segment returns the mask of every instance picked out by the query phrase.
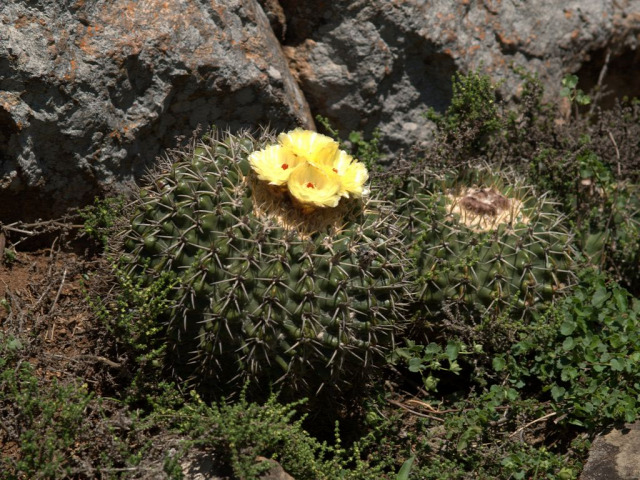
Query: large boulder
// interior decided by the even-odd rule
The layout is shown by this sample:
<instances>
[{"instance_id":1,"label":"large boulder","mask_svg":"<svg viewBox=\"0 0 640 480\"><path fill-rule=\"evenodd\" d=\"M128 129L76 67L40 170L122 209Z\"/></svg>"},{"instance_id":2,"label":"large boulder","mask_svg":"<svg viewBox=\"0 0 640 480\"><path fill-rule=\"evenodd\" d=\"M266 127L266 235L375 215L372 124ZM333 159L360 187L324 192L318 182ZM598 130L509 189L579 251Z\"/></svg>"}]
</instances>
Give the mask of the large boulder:
<instances>
[{"instance_id":1,"label":"large boulder","mask_svg":"<svg viewBox=\"0 0 640 480\"><path fill-rule=\"evenodd\" d=\"M588 460L581 475L579 480L636 480L640 478L640 421L633 424L627 424L621 429L615 429L595 439L590 450Z\"/></svg>"},{"instance_id":2,"label":"large boulder","mask_svg":"<svg viewBox=\"0 0 640 480\"><path fill-rule=\"evenodd\" d=\"M0 222L54 216L90 201L97 194L122 188L126 183L138 179L164 150L192 137L193 131L213 124L234 130L268 124L277 129L314 126L310 111L328 117L344 137L353 129L368 133L380 126L387 154L428 141L433 128L423 114L430 107L442 112L450 104L453 74L477 69L488 73L498 84L498 91L505 99L517 98L522 81L520 70L538 73L550 95L557 95L563 75L578 72L585 87L596 82L605 69L604 81L622 93L640 95L640 85L634 76L640 61L640 0L558 2L551 0L531 2L419 0L105 0L53 2L49 0L5 0L0 3Z\"/></svg>"},{"instance_id":3,"label":"large boulder","mask_svg":"<svg viewBox=\"0 0 640 480\"><path fill-rule=\"evenodd\" d=\"M604 82L615 86L620 93L640 95L640 85L636 78L640 60L640 49L636 49L640 36L640 0L611 1L591 0L560 2L553 0L522 1L414 0L279 0L286 17L285 50L312 110L327 117L344 135L353 130L363 130L370 133L374 127L380 127L388 150L392 152L424 141L430 137L429 121L423 115L429 106L441 112L449 105L452 92L451 75L476 70L487 73L497 84L499 94L508 100L518 96L523 80L520 70L539 75L550 96L557 96L564 75L577 72L588 87L596 82L605 63L609 67Z\"/></svg>"},{"instance_id":4,"label":"large boulder","mask_svg":"<svg viewBox=\"0 0 640 480\"><path fill-rule=\"evenodd\" d=\"M119 189L128 182L138 179L164 149L175 145L179 136L189 139L198 127L205 129L212 124L233 130L267 124L282 129L297 126L314 126L306 101L289 71L287 62L266 16L256 0L146 0L135 2L124 0L59 1L41 0L4 0L0 5L0 222L50 217L87 202L100 192Z\"/></svg>"}]
</instances>

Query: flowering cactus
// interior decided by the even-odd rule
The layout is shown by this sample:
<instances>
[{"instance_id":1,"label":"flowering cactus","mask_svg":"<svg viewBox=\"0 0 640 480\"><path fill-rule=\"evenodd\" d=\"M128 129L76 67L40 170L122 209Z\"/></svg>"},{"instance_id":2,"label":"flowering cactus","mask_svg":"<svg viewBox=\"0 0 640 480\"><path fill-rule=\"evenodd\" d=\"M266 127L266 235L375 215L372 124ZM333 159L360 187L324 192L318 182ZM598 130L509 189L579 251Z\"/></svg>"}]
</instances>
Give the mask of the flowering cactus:
<instances>
[{"instance_id":1,"label":"flowering cactus","mask_svg":"<svg viewBox=\"0 0 640 480\"><path fill-rule=\"evenodd\" d=\"M371 195L363 196L367 172L328 137L311 132L296 130L275 138L267 131L257 139L246 133L227 135L214 131L189 149L175 152L173 160L151 175L148 187L142 190L130 223L123 233L122 260L129 263L129 272L151 282L168 273L178 281L170 294L172 307L165 317L169 362L178 375L200 387L223 390L249 382L265 386L276 382L289 392L310 395L324 388L343 391L355 389L385 361L386 354L394 347L396 334L406 326L409 266L403 236L392 205Z\"/></svg>"}]
</instances>

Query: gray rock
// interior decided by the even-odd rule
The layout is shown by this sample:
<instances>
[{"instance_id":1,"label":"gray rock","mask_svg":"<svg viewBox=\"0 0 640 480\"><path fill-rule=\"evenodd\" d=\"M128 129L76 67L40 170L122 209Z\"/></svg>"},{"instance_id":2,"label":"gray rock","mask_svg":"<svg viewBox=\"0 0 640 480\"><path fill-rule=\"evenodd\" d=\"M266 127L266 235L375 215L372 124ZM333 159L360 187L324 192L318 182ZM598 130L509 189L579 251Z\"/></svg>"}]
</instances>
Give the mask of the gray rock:
<instances>
[{"instance_id":1,"label":"gray rock","mask_svg":"<svg viewBox=\"0 0 640 480\"><path fill-rule=\"evenodd\" d=\"M429 140L433 127L423 115L428 107L444 112L452 96L451 75L475 69L487 72L498 84L500 94L507 99L517 98L522 79L515 66L539 74L551 96L557 94L562 76L576 71L593 84L609 57L608 81L623 93L640 95L636 74L640 56L640 0L523 1L371 0L102 0L84 1L6 0L0 4L0 222L58 216L69 207L86 204L97 194L121 190L127 183L138 179L164 150L189 139L196 128L213 124L234 130L266 123L277 129L315 126L306 101L315 112L328 117L344 137L354 129L370 134L379 125L388 154Z\"/></svg>"},{"instance_id":2,"label":"gray rock","mask_svg":"<svg viewBox=\"0 0 640 480\"><path fill-rule=\"evenodd\" d=\"M233 130L265 124L281 129L297 126L313 127L307 103L293 78L267 18L256 0L144 0L137 2L121 0L64 1L36 0L4 0L0 7L0 221L50 217L64 212L68 207L84 204L103 191L116 191L141 176L163 150L176 145L177 136L191 137L194 130L215 125Z\"/></svg>"},{"instance_id":3,"label":"gray rock","mask_svg":"<svg viewBox=\"0 0 640 480\"><path fill-rule=\"evenodd\" d=\"M218 461L210 455L197 450L181 460L181 467L184 478L188 480L229 480L229 478L221 474L219 470L219 461Z\"/></svg>"},{"instance_id":4,"label":"gray rock","mask_svg":"<svg viewBox=\"0 0 640 480\"><path fill-rule=\"evenodd\" d=\"M288 474L278 462L272 459L269 459L264 457L258 456L255 461L261 463L266 462L270 467L266 472L260 475L259 480L295 480L292 476Z\"/></svg>"},{"instance_id":5,"label":"gray rock","mask_svg":"<svg viewBox=\"0 0 640 480\"><path fill-rule=\"evenodd\" d=\"M626 426L623 430L616 429L596 439L591 447L588 460L581 475L579 480L640 480L640 421Z\"/></svg>"},{"instance_id":6,"label":"gray rock","mask_svg":"<svg viewBox=\"0 0 640 480\"><path fill-rule=\"evenodd\" d=\"M181 466L184 477L189 480L232 480L228 477L221 474L219 466L220 462L210 455L203 452L196 451L191 454L182 460ZM289 475L277 461L260 456L257 456L255 460L258 464L266 463L268 468L257 478L260 480L296 480L290 475Z\"/></svg>"},{"instance_id":7,"label":"gray rock","mask_svg":"<svg viewBox=\"0 0 640 480\"><path fill-rule=\"evenodd\" d=\"M451 77L455 73L476 70L489 74L498 85L498 92L508 100L517 97L523 82L517 68L537 74L546 86L549 95L556 96L565 74L579 72L584 81L594 83L602 67L607 49L611 52L608 80L640 96L640 86L636 79L640 58L636 49L640 35L640 0L615 1L587 0L564 2L549 0L528 1L518 0L453 1L447 0L337 0L332 2L315 0L279 0L287 17L287 37L285 51L313 111L328 117L344 136L354 129L370 133L375 125L381 128L384 140L392 152L424 141L430 137L430 125L423 115L429 106L441 112L449 105L452 93Z\"/></svg>"}]
</instances>

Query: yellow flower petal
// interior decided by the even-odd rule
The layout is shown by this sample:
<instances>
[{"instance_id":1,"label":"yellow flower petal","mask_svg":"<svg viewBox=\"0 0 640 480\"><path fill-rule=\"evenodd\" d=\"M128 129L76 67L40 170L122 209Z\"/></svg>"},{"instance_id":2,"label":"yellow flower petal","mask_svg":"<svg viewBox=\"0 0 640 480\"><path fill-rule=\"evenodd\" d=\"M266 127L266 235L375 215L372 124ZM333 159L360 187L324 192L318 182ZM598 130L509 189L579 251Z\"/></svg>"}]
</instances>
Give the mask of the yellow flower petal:
<instances>
[{"instance_id":1,"label":"yellow flower petal","mask_svg":"<svg viewBox=\"0 0 640 480\"><path fill-rule=\"evenodd\" d=\"M360 198L365 192L364 184L369 178L368 172L364 164L356 161L349 165L341 179L342 187L347 193Z\"/></svg>"},{"instance_id":2,"label":"yellow flower petal","mask_svg":"<svg viewBox=\"0 0 640 480\"><path fill-rule=\"evenodd\" d=\"M340 150L334 163L333 171L338 175L341 186L341 190L340 194L345 197L349 197L350 194L356 197L361 197L364 191L364 184L368 179L369 175L367 170L363 163L354 160L352 156L348 155L345 151Z\"/></svg>"},{"instance_id":3,"label":"yellow flower petal","mask_svg":"<svg viewBox=\"0 0 640 480\"><path fill-rule=\"evenodd\" d=\"M283 133L278 136L278 140L283 148L294 154L299 158L318 168L331 168L340 145L330 137L314 132L297 128L292 131L287 133Z\"/></svg>"},{"instance_id":4,"label":"yellow flower petal","mask_svg":"<svg viewBox=\"0 0 640 480\"><path fill-rule=\"evenodd\" d=\"M292 154L278 145L271 145L262 150L251 153L248 159L251 166L256 173L259 179L267 182L273 185L282 185L287 182L292 172L301 162Z\"/></svg>"},{"instance_id":5,"label":"yellow flower petal","mask_svg":"<svg viewBox=\"0 0 640 480\"><path fill-rule=\"evenodd\" d=\"M339 150L339 151L334 161L333 167L336 174L340 176L344 175L347 170L354 160L352 156L348 154L343 150Z\"/></svg>"},{"instance_id":6,"label":"yellow flower petal","mask_svg":"<svg viewBox=\"0 0 640 480\"><path fill-rule=\"evenodd\" d=\"M328 176L320 169L308 164L302 164L296 170L292 172L288 182L288 187L291 195L301 203L312 205L319 207L333 207L337 206L340 200L340 184Z\"/></svg>"}]
</instances>

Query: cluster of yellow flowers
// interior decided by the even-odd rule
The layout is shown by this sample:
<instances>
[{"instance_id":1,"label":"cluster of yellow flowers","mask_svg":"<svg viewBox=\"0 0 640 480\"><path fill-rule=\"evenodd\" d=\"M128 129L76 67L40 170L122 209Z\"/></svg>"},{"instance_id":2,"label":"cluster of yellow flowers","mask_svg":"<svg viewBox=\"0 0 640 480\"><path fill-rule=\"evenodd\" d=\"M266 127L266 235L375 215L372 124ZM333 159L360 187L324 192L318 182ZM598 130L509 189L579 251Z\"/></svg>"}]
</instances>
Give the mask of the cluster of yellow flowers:
<instances>
[{"instance_id":1,"label":"cluster of yellow flowers","mask_svg":"<svg viewBox=\"0 0 640 480\"><path fill-rule=\"evenodd\" d=\"M298 128L287 133L283 133L278 136L278 144L269 146L262 150L254 152L249 156L249 162L259 179L276 186L286 187L293 198L304 205L315 207L336 207L342 197L360 197L367 192L363 184L369 179L366 167L339 148L339 144L328 136Z\"/></svg>"}]
</instances>

